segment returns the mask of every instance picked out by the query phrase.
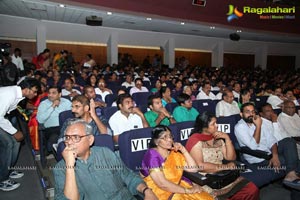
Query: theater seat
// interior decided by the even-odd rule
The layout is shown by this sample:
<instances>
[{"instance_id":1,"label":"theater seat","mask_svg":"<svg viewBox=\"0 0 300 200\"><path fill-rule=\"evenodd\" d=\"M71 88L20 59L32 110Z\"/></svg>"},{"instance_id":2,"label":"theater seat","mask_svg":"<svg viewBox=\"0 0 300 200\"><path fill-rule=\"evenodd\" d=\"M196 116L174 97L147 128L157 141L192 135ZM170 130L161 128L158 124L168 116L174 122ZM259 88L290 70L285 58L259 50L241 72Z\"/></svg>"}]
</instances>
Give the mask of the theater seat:
<instances>
[{"instance_id":1,"label":"theater seat","mask_svg":"<svg viewBox=\"0 0 300 200\"><path fill-rule=\"evenodd\" d=\"M216 106L215 102L213 100L207 99L203 100L202 99L198 100L194 100L192 103L192 105L199 113L200 114L201 114L206 111L210 113L215 114L215 110Z\"/></svg>"},{"instance_id":2,"label":"theater seat","mask_svg":"<svg viewBox=\"0 0 300 200\"><path fill-rule=\"evenodd\" d=\"M194 121L185 121L187 122L182 122L176 123L169 125L169 129L170 128L172 133L174 136L174 141L176 142L180 142L184 147L186 143L188 138L190 135L195 123Z\"/></svg>"},{"instance_id":3,"label":"theater seat","mask_svg":"<svg viewBox=\"0 0 300 200\"><path fill-rule=\"evenodd\" d=\"M145 153L148 149L148 145L150 141L152 128L142 128L140 129L135 129L128 131L124 132L120 135L118 140L120 157L123 161L127 167L136 172L140 170L142 160Z\"/></svg>"}]
</instances>

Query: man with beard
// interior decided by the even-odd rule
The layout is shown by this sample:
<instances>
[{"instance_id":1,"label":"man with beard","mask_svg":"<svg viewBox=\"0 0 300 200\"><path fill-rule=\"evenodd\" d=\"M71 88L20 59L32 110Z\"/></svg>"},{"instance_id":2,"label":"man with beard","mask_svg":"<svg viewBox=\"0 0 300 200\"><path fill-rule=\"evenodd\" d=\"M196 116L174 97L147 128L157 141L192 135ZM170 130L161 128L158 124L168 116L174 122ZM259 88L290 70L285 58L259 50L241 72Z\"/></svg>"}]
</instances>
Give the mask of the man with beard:
<instances>
[{"instance_id":1,"label":"man with beard","mask_svg":"<svg viewBox=\"0 0 300 200\"><path fill-rule=\"evenodd\" d=\"M253 150L259 150L264 151L268 153L272 153L272 157L269 161L262 158L255 157L247 154L243 155L246 160L251 164L258 167L264 167L268 166L273 168L277 173L281 169L286 168L286 174L283 183L288 186L300 190L300 177L298 177L295 171L297 168L297 161L294 159L298 160L296 153L292 154L284 149L290 148L286 142L280 143L280 147L278 149L277 140L274 136L273 130L268 124L268 120L262 118L256 113L254 105L251 103L246 103L242 105L240 114L242 118L235 126L235 134L239 143L240 147L246 146Z\"/></svg>"},{"instance_id":2,"label":"man with beard","mask_svg":"<svg viewBox=\"0 0 300 200\"><path fill-rule=\"evenodd\" d=\"M118 96L117 101L117 106L119 110L111 116L109 120L109 124L111 128L113 131L114 138L113 138L116 143L118 143L118 136L124 132L130 130L138 128L144 128L149 126L143 114L138 107L134 107L134 103L132 97L127 93Z\"/></svg>"},{"instance_id":3,"label":"man with beard","mask_svg":"<svg viewBox=\"0 0 300 200\"><path fill-rule=\"evenodd\" d=\"M106 134L110 133L111 135L111 132L98 117L96 114L95 109L95 103L93 99L89 100L86 96L82 95L76 95L72 100L72 112L76 118L82 119L83 120L89 124L92 128L92 132L94 136L102 134ZM60 131L60 134L58 142L59 143L61 142L68 122L68 119L63 125Z\"/></svg>"}]
</instances>

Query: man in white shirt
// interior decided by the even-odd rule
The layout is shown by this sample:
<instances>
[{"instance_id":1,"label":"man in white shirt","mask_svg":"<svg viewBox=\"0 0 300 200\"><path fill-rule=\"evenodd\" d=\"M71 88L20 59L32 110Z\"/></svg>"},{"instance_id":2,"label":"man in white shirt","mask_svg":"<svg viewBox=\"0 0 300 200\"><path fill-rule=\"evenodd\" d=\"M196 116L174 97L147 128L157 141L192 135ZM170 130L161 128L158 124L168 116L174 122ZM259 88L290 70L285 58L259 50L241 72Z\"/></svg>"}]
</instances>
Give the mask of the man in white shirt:
<instances>
[{"instance_id":1,"label":"man in white shirt","mask_svg":"<svg viewBox=\"0 0 300 200\"><path fill-rule=\"evenodd\" d=\"M238 99L238 103L240 98L240 94L241 88L240 83L236 82L235 82L233 86L233 92L234 98L237 98Z\"/></svg>"},{"instance_id":2,"label":"man in white shirt","mask_svg":"<svg viewBox=\"0 0 300 200\"><path fill-rule=\"evenodd\" d=\"M285 99L285 97L283 96L281 87L277 87L276 89L275 87L274 93L269 96L267 100L267 103L271 104L273 109L279 109L281 108L283 103Z\"/></svg>"},{"instance_id":3,"label":"man in white shirt","mask_svg":"<svg viewBox=\"0 0 300 200\"><path fill-rule=\"evenodd\" d=\"M100 80L99 78L98 84L98 88L95 88L95 93L99 95L101 95L103 101L105 101L105 99L106 95L111 94L113 93L111 89L110 91L110 89L106 87L106 83L104 79L102 77Z\"/></svg>"},{"instance_id":4,"label":"man in white shirt","mask_svg":"<svg viewBox=\"0 0 300 200\"><path fill-rule=\"evenodd\" d=\"M70 78L66 78L64 82L64 89L62 89L61 94L63 96L69 96L72 101L72 98L77 95L80 95L81 93L80 91L74 88L73 89L74 83L74 81Z\"/></svg>"},{"instance_id":5,"label":"man in white shirt","mask_svg":"<svg viewBox=\"0 0 300 200\"><path fill-rule=\"evenodd\" d=\"M144 92L149 92L149 90L145 87L143 86L143 82L141 78L136 78L135 81L135 87L132 87L130 90L130 95L135 94L133 93Z\"/></svg>"},{"instance_id":6,"label":"man in white shirt","mask_svg":"<svg viewBox=\"0 0 300 200\"><path fill-rule=\"evenodd\" d=\"M134 81L133 80L132 74L127 74L126 77L125 81L123 82L121 86L123 86L127 88L130 87L134 87L135 85Z\"/></svg>"},{"instance_id":7,"label":"man in white shirt","mask_svg":"<svg viewBox=\"0 0 300 200\"><path fill-rule=\"evenodd\" d=\"M11 172L10 170L16 163L19 152L20 143L23 139L23 133L15 128L8 119L8 114L13 115L11 112L15 110L19 102L25 98L32 99L37 95L40 88L40 83L36 79L32 78L26 78L17 86L0 87L0 97L1 101L0 112L0 190L5 191L10 191L17 188L21 185L9 178L21 178L24 174L19 172L13 171Z\"/></svg>"},{"instance_id":8,"label":"man in white shirt","mask_svg":"<svg viewBox=\"0 0 300 200\"><path fill-rule=\"evenodd\" d=\"M269 161L246 154L243 155L246 160L251 164L260 167L270 166L274 168L275 172L279 171L282 167L282 163L286 168L286 175L284 179L283 183L288 186L300 190L300 177L297 175L296 170L299 171L298 160L298 156L295 149L295 142L293 150L292 147L291 140L286 140L279 145L281 146L278 147L276 138L274 136L272 131L273 129L272 122L267 119L263 119L258 115L256 113L254 105L251 103L246 103L242 105L240 114L242 118L235 126L235 134L240 146L246 146L253 150L260 150L264 151L268 153L272 153L272 157Z\"/></svg>"},{"instance_id":9,"label":"man in white shirt","mask_svg":"<svg viewBox=\"0 0 300 200\"><path fill-rule=\"evenodd\" d=\"M300 137L300 118L298 114L296 113L296 109L295 105L293 101L285 101L283 104L282 111L279 115L278 118L278 122L283 129L289 138L290 137ZM300 143L298 140L297 144L297 148L298 154L300 157Z\"/></svg>"},{"instance_id":10,"label":"man in white shirt","mask_svg":"<svg viewBox=\"0 0 300 200\"><path fill-rule=\"evenodd\" d=\"M223 92L223 100L217 103L216 108L216 117L227 116L238 114L240 113L240 110L236 101L234 101L234 96L232 92L233 91L227 90Z\"/></svg>"},{"instance_id":11,"label":"man in white shirt","mask_svg":"<svg viewBox=\"0 0 300 200\"><path fill-rule=\"evenodd\" d=\"M17 48L14 50L14 54L11 56L12 60L12 61L17 67L20 72L24 71L23 60L22 62L21 53L21 49Z\"/></svg>"},{"instance_id":12,"label":"man in white shirt","mask_svg":"<svg viewBox=\"0 0 300 200\"><path fill-rule=\"evenodd\" d=\"M204 82L201 89L200 90L200 91L196 98L197 100L200 99L208 99L215 100L216 98L216 97L211 91L211 84L208 82Z\"/></svg>"},{"instance_id":13,"label":"man in white shirt","mask_svg":"<svg viewBox=\"0 0 300 200\"><path fill-rule=\"evenodd\" d=\"M118 144L118 139L119 135L126 131L138 128L144 128L149 126L143 114L138 107L134 107L134 103L132 98L129 94L125 93L118 96L117 101L117 105L119 110L111 116L109 120L109 124L113 132L114 137L113 138L116 144L117 142Z\"/></svg>"}]
</instances>

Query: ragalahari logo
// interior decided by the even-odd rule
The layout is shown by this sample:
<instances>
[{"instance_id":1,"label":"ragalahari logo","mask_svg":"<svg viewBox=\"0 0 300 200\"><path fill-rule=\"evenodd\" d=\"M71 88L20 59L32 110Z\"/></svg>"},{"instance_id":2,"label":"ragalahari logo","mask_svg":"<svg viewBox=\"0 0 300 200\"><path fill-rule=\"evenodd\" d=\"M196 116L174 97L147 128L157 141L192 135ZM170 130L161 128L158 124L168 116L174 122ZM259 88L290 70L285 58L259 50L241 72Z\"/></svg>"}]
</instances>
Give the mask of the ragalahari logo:
<instances>
[{"instance_id":1,"label":"ragalahari logo","mask_svg":"<svg viewBox=\"0 0 300 200\"><path fill-rule=\"evenodd\" d=\"M234 6L230 4L229 6L229 10L227 14L228 15L227 20L229 22L233 20L233 19L237 19L243 16L243 13L239 11L238 11L237 7L234 7Z\"/></svg>"}]
</instances>

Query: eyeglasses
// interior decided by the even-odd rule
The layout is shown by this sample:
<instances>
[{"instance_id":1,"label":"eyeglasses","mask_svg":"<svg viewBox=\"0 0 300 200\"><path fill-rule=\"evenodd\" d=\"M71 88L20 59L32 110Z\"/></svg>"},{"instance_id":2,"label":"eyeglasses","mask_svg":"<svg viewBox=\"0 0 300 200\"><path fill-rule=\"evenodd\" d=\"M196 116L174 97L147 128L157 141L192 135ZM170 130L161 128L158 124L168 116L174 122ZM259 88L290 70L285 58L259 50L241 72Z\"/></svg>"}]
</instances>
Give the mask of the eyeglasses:
<instances>
[{"instance_id":1,"label":"eyeglasses","mask_svg":"<svg viewBox=\"0 0 300 200\"><path fill-rule=\"evenodd\" d=\"M157 139L161 139L166 141L168 139L174 140L174 136L172 135L163 135L165 136L159 138Z\"/></svg>"},{"instance_id":2,"label":"eyeglasses","mask_svg":"<svg viewBox=\"0 0 300 200\"><path fill-rule=\"evenodd\" d=\"M81 136L79 135L66 135L63 137L63 141L66 142L70 141L70 140L75 143L79 143L81 140L81 138L91 135L92 134L88 134L86 135Z\"/></svg>"}]
</instances>

